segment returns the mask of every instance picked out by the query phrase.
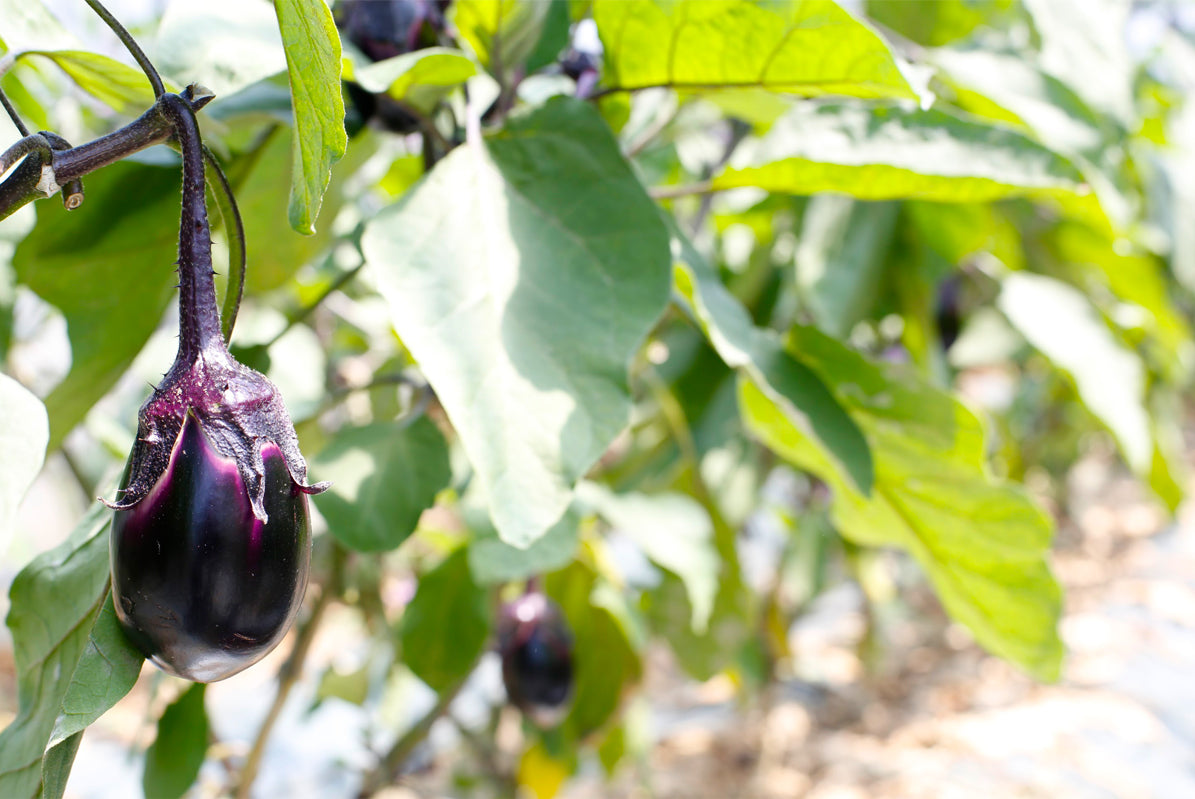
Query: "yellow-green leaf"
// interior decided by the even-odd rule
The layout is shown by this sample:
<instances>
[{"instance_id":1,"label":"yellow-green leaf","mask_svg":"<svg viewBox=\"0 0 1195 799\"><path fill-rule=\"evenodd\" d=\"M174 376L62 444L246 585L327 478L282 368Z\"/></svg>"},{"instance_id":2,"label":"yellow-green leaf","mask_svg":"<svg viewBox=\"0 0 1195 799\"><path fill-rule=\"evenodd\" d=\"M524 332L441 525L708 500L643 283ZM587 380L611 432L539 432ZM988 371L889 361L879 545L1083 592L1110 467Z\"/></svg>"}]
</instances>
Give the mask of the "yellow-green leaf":
<instances>
[{"instance_id":1,"label":"yellow-green leaf","mask_svg":"<svg viewBox=\"0 0 1195 799\"><path fill-rule=\"evenodd\" d=\"M293 149L289 221L297 231L307 234L315 233L314 225L330 178L332 165L344 155L348 143L344 125L344 108L340 85L341 59L340 39L330 10L323 0L275 0L275 8L286 53L296 133Z\"/></svg>"}]
</instances>

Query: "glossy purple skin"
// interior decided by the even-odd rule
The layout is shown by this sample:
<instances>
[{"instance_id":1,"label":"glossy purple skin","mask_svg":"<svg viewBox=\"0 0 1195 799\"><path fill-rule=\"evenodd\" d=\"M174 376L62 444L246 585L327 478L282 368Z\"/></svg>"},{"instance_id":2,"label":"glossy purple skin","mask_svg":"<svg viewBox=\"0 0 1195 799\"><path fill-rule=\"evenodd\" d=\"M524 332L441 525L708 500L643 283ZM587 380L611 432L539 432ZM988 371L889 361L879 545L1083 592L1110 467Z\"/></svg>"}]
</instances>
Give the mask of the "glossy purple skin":
<instances>
[{"instance_id":1,"label":"glossy purple skin","mask_svg":"<svg viewBox=\"0 0 1195 799\"><path fill-rule=\"evenodd\" d=\"M281 640L299 610L307 580L311 548L307 496L294 481L276 444L263 446L266 523L255 517L246 487L234 460L220 455L209 443L197 418L189 412L170 455L168 466L148 494L131 509L116 511L110 546L115 611L128 637L154 663L172 674L198 682L209 682L229 677L261 659Z\"/></svg>"},{"instance_id":2,"label":"glossy purple skin","mask_svg":"<svg viewBox=\"0 0 1195 799\"><path fill-rule=\"evenodd\" d=\"M502 661L503 679L509 700L536 724L542 727L556 726L567 714L573 691L573 642L571 632L558 605L542 593L534 592L523 596L505 606L502 610L498 627L499 649Z\"/></svg>"}]
</instances>

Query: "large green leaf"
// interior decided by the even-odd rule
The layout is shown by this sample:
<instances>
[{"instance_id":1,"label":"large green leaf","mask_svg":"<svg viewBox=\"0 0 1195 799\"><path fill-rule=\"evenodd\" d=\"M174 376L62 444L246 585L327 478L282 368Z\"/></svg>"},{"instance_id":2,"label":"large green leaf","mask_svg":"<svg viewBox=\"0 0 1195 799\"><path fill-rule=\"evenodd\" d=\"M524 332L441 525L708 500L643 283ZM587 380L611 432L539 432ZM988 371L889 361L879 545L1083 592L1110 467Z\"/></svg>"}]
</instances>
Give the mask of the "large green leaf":
<instances>
[{"instance_id":1,"label":"large green leaf","mask_svg":"<svg viewBox=\"0 0 1195 799\"><path fill-rule=\"evenodd\" d=\"M421 576L416 593L403 612L400 631L403 661L415 675L437 692L442 692L466 678L485 646L489 634L491 613L487 592L475 583L470 572L466 547L456 550L434 569Z\"/></svg>"},{"instance_id":2,"label":"large green leaf","mask_svg":"<svg viewBox=\"0 0 1195 799\"><path fill-rule=\"evenodd\" d=\"M868 98L887 97L912 98L916 96L884 41L866 25L828 0L793 0L758 4L727 0L595 0L594 14L605 50L604 86L614 90L632 90L657 86L697 90L759 88L808 96L839 94Z\"/></svg>"},{"instance_id":3,"label":"large green leaf","mask_svg":"<svg viewBox=\"0 0 1195 799\"><path fill-rule=\"evenodd\" d=\"M144 73L138 69L99 54L74 50L44 51L35 50L22 53L19 57L39 56L52 60L84 91L121 113L140 112L154 103L154 97L152 89Z\"/></svg>"},{"instance_id":4,"label":"large green leaf","mask_svg":"<svg viewBox=\"0 0 1195 799\"><path fill-rule=\"evenodd\" d=\"M1006 276L998 300L1000 309L1033 346L1072 377L1080 397L1089 410L1112 431L1128 464L1139 473L1148 473L1153 455L1149 417L1145 407L1145 370L1139 357L1116 340L1111 331L1087 298L1076 289L1049 277L1019 272Z\"/></svg>"},{"instance_id":5,"label":"large green leaf","mask_svg":"<svg viewBox=\"0 0 1195 799\"><path fill-rule=\"evenodd\" d=\"M696 634L701 635L707 632L719 581L720 563L713 539L713 525L705 509L692 498L680 493L649 495L634 493L615 494L597 483L582 483L578 488L578 498L591 506L617 531L630 538L653 561L678 577L685 587L691 607L690 624Z\"/></svg>"},{"instance_id":6,"label":"large green leaf","mask_svg":"<svg viewBox=\"0 0 1195 799\"><path fill-rule=\"evenodd\" d=\"M595 110L580 101L558 97L529 115L515 119L483 145L458 147L397 204L380 212L367 228L361 245L402 340L414 355L452 422L490 500L492 521L505 541L525 547L555 523L568 507L573 487L626 424L630 407L626 372L629 359L668 302L668 237L656 209L627 167L608 129Z\"/></svg>"},{"instance_id":7,"label":"large green leaf","mask_svg":"<svg viewBox=\"0 0 1195 799\"><path fill-rule=\"evenodd\" d=\"M310 463L313 478L332 480L332 488L313 499L328 523L330 532L344 545L357 551L378 552L396 548L413 532L423 511L432 505L438 492L448 484L451 476L446 443L433 422L421 416L409 424L381 422L362 427L344 427Z\"/></svg>"},{"instance_id":8,"label":"large green leaf","mask_svg":"<svg viewBox=\"0 0 1195 799\"><path fill-rule=\"evenodd\" d=\"M204 705L206 684L194 683L166 708L158 722L157 736L147 752L143 781L146 799L180 799L194 782L204 761L208 744L208 721Z\"/></svg>"},{"instance_id":9,"label":"large green leaf","mask_svg":"<svg viewBox=\"0 0 1195 799\"><path fill-rule=\"evenodd\" d=\"M827 480L834 492L832 517L841 534L864 546L894 546L908 551L922 564L948 613L969 628L981 645L1043 679L1057 679L1063 649L1056 628L1061 611L1060 590L1045 560L1051 537L1051 521L1019 487L998 482L986 473L984 430L974 415L949 395L909 376L880 367L812 328L795 328L788 346L832 387L867 435L876 463L876 479L872 497L864 497L843 479L818 443L799 429L750 380L740 379L740 405L749 429L782 458Z\"/></svg>"},{"instance_id":10,"label":"large green leaf","mask_svg":"<svg viewBox=\"0 0 1195 799\"><path fill-rule=\"evenodd\" d=\"M289 220L295 230L306 234L315 233L314 224L330 179L332 165L344 155L347 147L347 136L344 126L344 108L340 82L341 64L340 40L330 8L321 0L275 0L275 8L286 54L296 131L293 150Z\"/></svg>"},{"instance_id":11,"label":"large green leaf","mask_svg":"<svg viewBox=\"0 0 1195 799\"><path fill-rule=\"evenodd\" d=\"M66 711L75 716L97 717L118 698L112 690L92 686L92 692L83 691L73 680L91 647L123 646L101 631L91 634L108 594L108 529L112 512L97 502L63 544L38 556L17 575L10 590L11 606L7 620L13 639L13 653L17 671L19 709L16 717L0 735L0 795L8 799L26 799L37 795L44 779L48 786L62 786L66 775L57 771L69 768L78 739L73 735L46 753L60 713ZM128 674L139 669L139 659L121 654L113 667L113 678L129 685ZM84 708L89 693L94 705ZM65 705L68 697L74 697L69 709Z\"/></svg>"},{"instance_id":12,"label":"large green leaf","mask_svg":"<svg viewBox=\"0 0 1195 799\"><path fill-rule=\"evenodd\" d=\"M875 471L869 446L859 428L819 377L786 351L774 333L754 326L746 310L690 248L684 248L685 262L675 266L676 291L717 352L728 365L739 370L761 391L766 394L791 423L818 441L842 475L864 494L871 492Z\"/></svg>"},{"instance_id":13,"label":"large green leaf","mask_svg":"<svg viewBox=\"0 0 1195 799\"><path fill-rule=\"evenodd\" d=\"M19 245L14 258L18 279L65 314L72 351L71 371L45 400L50 422L50 447L55 449L65 436L122 375L160 321L172 297L176 281L177 237L180 209L177 171L122 161L87 177L87 203L77 211L68 212L58 203L40 204L36 229Z\"/></svg>"},{"instance_id":14,"label":"large green leaf","mask_svg":"<svg viewBox=\"0 0 1195 799\"><path fill-rule=\"evenodd\" d=\"M713 189L753 186L776 192L806 195L830 191L870 200L916 198L941 201L972 202L1034 192L1082 192L1083 177L1069 160L1016 131L957 116L940 110L914 110L891 106L869 106L845 102L800 106L779 119L764 138L740 148L730 166L712 180Z\"/></svg>"},{"instance_id":15,"label":"large green leaf","mask_svg":"<svg viewBox=\"0 0 1195 799\"><path fill-rule=\"evenodd\" d=\"M5 453L0 465L0 553L6 550L10 535L10 523L25 493L42 467L49 435L48 421L45 408L39 400L19 383L6 375L0 374L0 452Z\"/></svg>"}]
</instances>

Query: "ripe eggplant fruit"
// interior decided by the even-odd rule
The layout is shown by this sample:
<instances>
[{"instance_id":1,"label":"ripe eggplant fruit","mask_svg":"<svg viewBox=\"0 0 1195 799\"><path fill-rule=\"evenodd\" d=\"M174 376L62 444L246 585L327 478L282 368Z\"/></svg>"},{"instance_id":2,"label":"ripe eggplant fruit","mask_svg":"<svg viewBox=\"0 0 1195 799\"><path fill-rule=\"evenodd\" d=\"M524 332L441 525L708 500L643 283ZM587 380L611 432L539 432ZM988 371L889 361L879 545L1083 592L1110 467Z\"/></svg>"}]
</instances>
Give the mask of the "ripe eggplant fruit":
<instances>
[{"instance_id":1,"label":"ripe eggplant fruit","mask_svg":"<svg viewBox=\"0 0 1195 799\"><path fill-rule=\"evenodd\" d=\"M290 418L275 386L264 376L234 360L222 336L212 272L210 228L206 211L203 152L198 127L185 95L163 95L159 105L173 123L183 154L183 194L179 250L180 303L179 349L172 367L138 413L138 433L116 502L106 503L115 510L110 548L115 612L127 635L146 657L168 672L203 683L223 679L257 662L279 642L296 616L306 586L311 549L307 495L324 490L328 484L306 485L306 468Z\"/></svg>"},{"instance_id":2,"label":"ripe eggplant fruit","mask_svg":"<svg viewBox=\"0 0 1195 799\"><path fill-rule=\"evenodd\" d=\"M556 726L567 714L573 691L573 637L559 606L544 594L536 591L525 594L502 608L498 626L498 640L502 666L503 679L509 700L536 724L542 727Z\"/></svg>"}]
</instances>

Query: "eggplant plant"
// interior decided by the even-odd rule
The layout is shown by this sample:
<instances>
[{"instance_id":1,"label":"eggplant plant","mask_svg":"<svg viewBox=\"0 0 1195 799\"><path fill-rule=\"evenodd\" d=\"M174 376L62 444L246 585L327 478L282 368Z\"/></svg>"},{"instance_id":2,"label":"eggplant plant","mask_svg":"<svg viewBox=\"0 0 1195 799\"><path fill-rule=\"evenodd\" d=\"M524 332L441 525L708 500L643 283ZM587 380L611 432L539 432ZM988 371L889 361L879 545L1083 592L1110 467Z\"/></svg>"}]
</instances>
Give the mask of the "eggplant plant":
<instances>
[{"instance_id":1,"label":"eggplant plant","mask_svg":"<svg viewBox=\"0 0 1195 799\"><path fill-rule=\"evenodd\" d=\"M613 793L652 787L645 719L647 669L737 692L729 707L756 707L800 694L776 683L822 681L795 623L829 591L867 622L855 643L861 670L901 664L900 640L884 627L916 615L956 649L983 650L1045 683L1063 677L1062 588L1051 567L1054 530L1068 511L1066 470L1081 451L1109 451L1172 511L1183 498L1183 459L1175 446L1195 363L1189 310L1195 275L1186 175L1195 161L1188 23L1150 3L1083 14L1056 3L927 3L712 0L294 0L144 4L134 37L98 0L83 0L126 46L132 62L111 58L58 23L40 0L0 6L0 102L11 125L0 161L0 543L9 589L16 704L0 689L0 798L69 795L68 777L97 784L91 729L151 715L115 769L142 769L146 795L289 796L313 784L326 796L370 796L401 780L432 793L545 796L601 774ZM1126 30L1159 37L1146 54L1115 49ZM295 737L322 741L303 762L285 761ZM12 514L30 482L42 507ZM271 697L246 702L273 675ZM1058 55L1084 52L1082 71Z\"/></svg>"}]
</instances>

